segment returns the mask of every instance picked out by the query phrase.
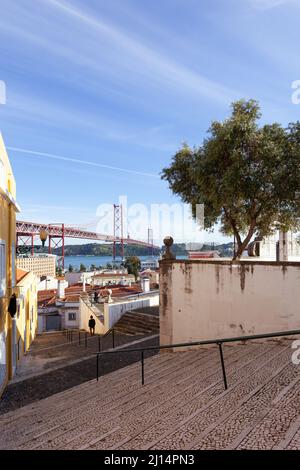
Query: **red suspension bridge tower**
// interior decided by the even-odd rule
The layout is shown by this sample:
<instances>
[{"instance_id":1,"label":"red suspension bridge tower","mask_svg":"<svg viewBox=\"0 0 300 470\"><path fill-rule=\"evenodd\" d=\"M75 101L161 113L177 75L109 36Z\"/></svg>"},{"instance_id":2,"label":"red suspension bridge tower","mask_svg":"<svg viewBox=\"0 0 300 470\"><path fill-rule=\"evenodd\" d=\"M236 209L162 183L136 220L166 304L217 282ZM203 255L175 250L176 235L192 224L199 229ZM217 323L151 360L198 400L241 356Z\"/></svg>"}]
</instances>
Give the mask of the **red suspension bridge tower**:
<instances>
[{"instance_id":1,"label":"red suspension bridge tower","mask_svg":"<svg viewBox=\"0 0 300 470\"><path fill-rule=\"evenodd\" d=\"M57 263L58 267L64 270L64 259L65 237L65 226L64 222L59 224L50 224L49 227L49 233L48 237L49 241L48 249L48 253L51 254L53 249L61 248L61 254L57 259Z\"/></svg>"},{"instance_id":2,"label":"red suspension bridge tower","mask_svg":"<svg viewBox=\"0 0 300 470\"><path fill-rule=\"evenodd\" d=\"M115 260L117 255L117 248L118 244L121 248L121 252L120 255L123 261L124 257L124 236L123 215L123 209L122 205L118 205L114 204L113 227L113 231L114 229L113 235L116 239L113 243L113 260Z\"/></svg>"}]
</instances>

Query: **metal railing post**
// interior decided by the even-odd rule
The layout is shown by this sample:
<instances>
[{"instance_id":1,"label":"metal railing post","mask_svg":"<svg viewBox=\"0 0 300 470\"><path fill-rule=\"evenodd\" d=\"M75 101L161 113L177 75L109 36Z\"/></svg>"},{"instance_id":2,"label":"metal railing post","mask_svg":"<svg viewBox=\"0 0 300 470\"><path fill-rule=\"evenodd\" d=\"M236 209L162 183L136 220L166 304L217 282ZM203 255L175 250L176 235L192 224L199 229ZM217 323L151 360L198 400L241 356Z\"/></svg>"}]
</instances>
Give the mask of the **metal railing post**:
<instances>
[{"instance_id":1,"label":"metal railing post","mask_svg":"<svg viewBox=\"0 0 300 470\"><path fill-rule=\"evenodd\" d=\"M219 349L221 362L223 376L224 386L226 391L228 387L227 385L227 381L225 367L223 353L222 347L222 343L220 342L218 342Z\"/></svg>"},{"instance_id":2,"label":"metal railing post","mask_svg":"<svg viewBox=\"0 0 300 470\"><path fill-rule=\"evenodd\" d=\"M100 353L101 349L101 338L99 334L98 336L98 350Z\"/></svg>"},{"instance_id":3,"label":"metal railing post","mask_svg":"<svg viewBox=\"0 0 300 470\"><path fill-rule=\"evenodd\" d=\"M112 329L112 344L113 350L115 347L115 331L116 330Z\"/></svg>"},{"instance_id":4,"label":"metal railing post","mask_svg":"<svg viewBox=\"0 0 300 470\"><path fill-rule=\"evenodd\" d=\"M71 344L73 341L73 333L72 329L70 333L71 339Z\"/></svg>"},{"instance_id":5,"label":"metal railing post","mask_svg":"<svg viewBox=\"0 0 300 470\"><path fill-rule=\"evenodd\" d=\"M87 349L87 332L85 332L85 346Z\"/></svg>"},{"instance_id":6,"label":"metal railing post","mask_svg":"<svg viewBox=\"0 0 300 470\"><path fill-rule=\"evenodd\" d=\"M144 350L142 350L141 353L141 360L142 376L142 385L144 385Z\"/></svg>"}]
</instances>

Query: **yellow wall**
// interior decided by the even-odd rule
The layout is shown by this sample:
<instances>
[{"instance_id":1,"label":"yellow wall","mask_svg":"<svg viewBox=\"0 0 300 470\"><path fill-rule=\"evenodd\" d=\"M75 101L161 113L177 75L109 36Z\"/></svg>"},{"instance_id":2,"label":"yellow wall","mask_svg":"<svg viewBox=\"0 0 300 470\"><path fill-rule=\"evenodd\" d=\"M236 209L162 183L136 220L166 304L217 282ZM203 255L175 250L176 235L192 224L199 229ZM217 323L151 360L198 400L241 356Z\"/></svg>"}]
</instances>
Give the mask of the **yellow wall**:
<instances>
[{"instance_id":1,"label":"yellow wall","mask_svg":"<svg viewBox=\"0 0 300 470\"><path fill-rule=\"evenodd\" d=\"M30 272L17 283L19 293L18 298L18 305L16 319L16 334L17 354L17 362L29 348L36 335L37 331L38 314L37 311L37 278L34 273Z\"/></svg>"},{"instance_id":2,"label":"yellow wall","mask_svg":"<svg viewBox=\"0 0 300 470\"><path fill-rule=\"evenodd\" d=\"M6 281L3 285L3 293L0 289L0 396L7 382L12 376L12 365L11 344L12 334L11 327L12 325L10 316L7 311L8 303L11 296L14 291L13 281L12 276L15 250L16 226L16 213L18 210L16 203L16 186L12 171L1 134L0 135L0 243L4 244L5 267ZM0 284L4 280L0 278Z\"/></svg>"}]
</instances>

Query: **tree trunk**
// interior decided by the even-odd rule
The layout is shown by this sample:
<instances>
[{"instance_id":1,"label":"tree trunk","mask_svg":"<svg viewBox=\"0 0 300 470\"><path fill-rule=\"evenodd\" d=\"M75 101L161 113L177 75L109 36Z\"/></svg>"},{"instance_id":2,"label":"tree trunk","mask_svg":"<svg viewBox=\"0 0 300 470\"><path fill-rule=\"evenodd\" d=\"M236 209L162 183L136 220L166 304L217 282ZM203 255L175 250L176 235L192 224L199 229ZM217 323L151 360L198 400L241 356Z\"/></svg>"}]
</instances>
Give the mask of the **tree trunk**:
<instances>
[{"instance_id":1,"label":"tree trunk","mask_svg":"<svg viewBox=\"0 0 300 470\"><path fill-rule=\"evenodd\" d=\"M240 259L244 251L251 239L253 235L255 230L256 220L253 220L251 223L248 234L244 240L245 241L241 241L241 238L237 239L237 250L235 254L234 255L233 260L237 260Z\"/></svg>"}]
</instances>

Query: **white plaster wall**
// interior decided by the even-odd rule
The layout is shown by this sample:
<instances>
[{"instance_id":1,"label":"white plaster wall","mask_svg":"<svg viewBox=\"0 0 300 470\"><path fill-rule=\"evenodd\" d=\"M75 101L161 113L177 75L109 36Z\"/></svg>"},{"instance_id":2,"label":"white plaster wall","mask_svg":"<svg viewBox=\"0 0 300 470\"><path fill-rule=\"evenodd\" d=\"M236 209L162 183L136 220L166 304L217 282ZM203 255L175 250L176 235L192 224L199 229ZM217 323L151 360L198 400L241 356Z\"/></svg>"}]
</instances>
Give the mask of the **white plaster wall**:
<instances>
[{"instance_id":1,"label":"white plaster wall","mask_svg":"<svg viewBox=\"0 0 300 470\"><path fill-rule=\"evenodd\" d=\"M82 273L78 272L66 272L65 274L65 278L68 283L69 286L71 286L75 284L80 283L82 278Z\"/></svg>"},{"instance_id":2,"label":"white plaster wall","mask_svg":"<svg viewBox=\"0 0 300 470\"><path fill-rule=\"evenodd\" d=\"M300 329L300 263L242 262L235 265L231 262L183 261L172 262L161 262L160 267L161 282L160 291L160 324L161 344L166 344L274 332L296 329Z\"/></svg>"},{"instance_id":3,"label":"white plaster wall","mask_svg":"<svg viewBox=\"0 0 300 470\"><path fill-rule=\"evenodd\" d=\"M121 318L123 314L130 310L152 306L159 306L159 294L147 297L143 299L139 299L130 301L125 301L121 303L114 303L110 304L106 303L104 306L104 310L105 324L107 324L109 329Z\"/></svg>"}]
</instances>

